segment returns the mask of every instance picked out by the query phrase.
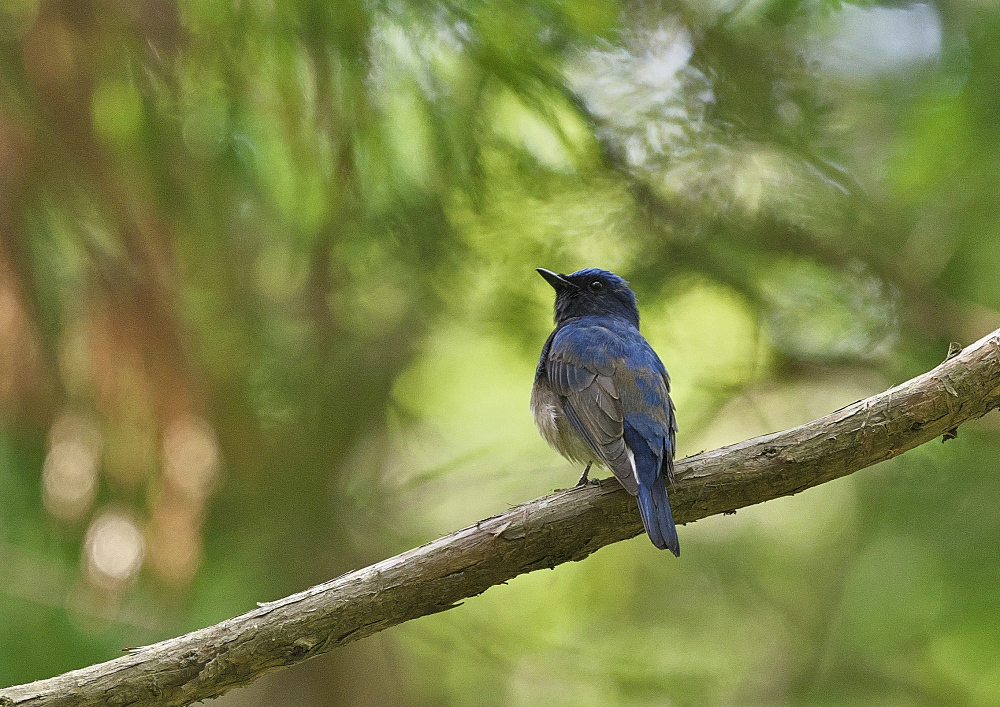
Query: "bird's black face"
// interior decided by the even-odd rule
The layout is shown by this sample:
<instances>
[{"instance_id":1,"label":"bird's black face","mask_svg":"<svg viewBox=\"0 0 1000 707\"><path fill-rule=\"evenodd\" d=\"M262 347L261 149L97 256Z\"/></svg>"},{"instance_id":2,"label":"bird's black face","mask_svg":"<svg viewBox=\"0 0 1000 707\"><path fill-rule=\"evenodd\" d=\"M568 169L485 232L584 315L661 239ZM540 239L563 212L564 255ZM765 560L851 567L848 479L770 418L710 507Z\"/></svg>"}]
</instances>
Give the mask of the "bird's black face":
<instances>
[{"instance_id":1,"label":"bird's black face","mask_svg":"<svg viewBox=\"0 0 1000 707\"><path fill-rule=\"evenodd\" d=\"M576 317L589 316L616 315L624 318L638 327L639 319L635 295L624 279L608 271L594 268L581 270L569 275L560 275L539 267L538 272L556 289L555 320L557 324Z\"/></svg>"}]
</instances>

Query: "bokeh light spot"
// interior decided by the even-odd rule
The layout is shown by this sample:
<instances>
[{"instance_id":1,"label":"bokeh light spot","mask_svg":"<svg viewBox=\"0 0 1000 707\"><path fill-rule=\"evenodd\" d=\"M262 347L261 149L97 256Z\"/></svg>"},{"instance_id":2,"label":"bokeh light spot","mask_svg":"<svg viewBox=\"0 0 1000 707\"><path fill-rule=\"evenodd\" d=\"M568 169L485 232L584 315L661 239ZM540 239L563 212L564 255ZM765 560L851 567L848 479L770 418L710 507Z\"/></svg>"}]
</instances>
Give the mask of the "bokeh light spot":
<instances>
[{"instance_id":1,"label":"bokeh light spot","mask_svg":"<svg viewBox=\"0 0 1000 707\"><path fill-rule=\"evenodd\" d=\"M42 474L43 502L50 513L61 520L70 521L81 518L91 506L96 495L98 480L98 466L102 444L101 434L96 422L88 417L72 413L64 413L53 423L49 436L49 449L44 462Z\"/></svg>"},{"instance_id":2,"label":"bokeh light spot","mask_svg":"<svg viewBox=\"0 0 1000 707\"><path fill-rule=\"evenodd\" d=\"M103 589L113 589L120 588L137 574L142 566L145 550L143 537L136 525L131 519L116 511L108 511L94 518L87 531L84 544L86 574L91 583Z\"/></svg>"},{"instance_id":3,"label":"bokeh light spot","mask_svg":"<svg viewBox=\"0 0 1000 707\"><path fill-rule=\"evenodd\" d=\"M192 416L180 416L167 427L163 437L163 477L175 488L191 498L200 501L205 500L216 479L219 463L219 449L212 429L203 418Z\"/></svg>"}]
</instances>

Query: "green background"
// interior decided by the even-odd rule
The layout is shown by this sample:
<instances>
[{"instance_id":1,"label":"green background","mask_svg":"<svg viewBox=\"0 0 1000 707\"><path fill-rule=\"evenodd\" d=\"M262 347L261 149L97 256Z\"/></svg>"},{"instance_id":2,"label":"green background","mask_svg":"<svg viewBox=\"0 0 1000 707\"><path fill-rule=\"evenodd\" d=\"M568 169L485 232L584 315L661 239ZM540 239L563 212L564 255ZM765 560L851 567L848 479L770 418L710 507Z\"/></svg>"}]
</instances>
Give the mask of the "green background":
<instances>
[{"instance_id":1,"label":"green background","mask_svg":"<svg viewBox=\"0 0 1000 707\"><path fill-rule=\"evenodd\" d=\"M639 296L644 332L673 376L681 456L807 421L934 367L953 341L969 344L1000 325L1000 9L968 0L882 5L828 1L622 3L599 0L467 2L6 0L0 3L0 685L28 682L115 657L123 650L201 627L419 544L575 481L579 473L539 439L527 408L535 361L551 325L552 290L533 270L607 267L629 279ZM892 461L796 496L682 527L680 561L635 538L576 563L518 578L446 613L416 620L231 693L214 704L329 705L993 705L1000 702L999 420L994 412L945 445L935 441Z\"/></svg>"}]
</instances>

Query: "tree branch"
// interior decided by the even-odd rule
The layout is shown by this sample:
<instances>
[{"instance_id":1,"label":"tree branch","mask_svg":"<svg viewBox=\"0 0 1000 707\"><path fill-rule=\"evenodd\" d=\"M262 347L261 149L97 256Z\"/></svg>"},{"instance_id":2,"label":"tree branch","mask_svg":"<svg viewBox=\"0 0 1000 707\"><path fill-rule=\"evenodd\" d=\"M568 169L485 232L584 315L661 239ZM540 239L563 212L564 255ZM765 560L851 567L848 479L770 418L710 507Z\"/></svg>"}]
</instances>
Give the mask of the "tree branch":
<instances>
[{"instance_id":1,"label":"tree branch","mask_svg":"<svg viewBox=\"0 0 1000 707\"><path fill-rule=\"evenodd\" d=\"M126 656L49 679L0 690L0 705L88 706L93 705L183 705L219 695L256 678L411 619L452 608L460 601L523 573L582 559L603 546L636 536L643 531L634 500L611 479L599 487L585 487L553 493L404 553L198 631L133 650ZM675 517L681 523L796 493L898 455L1000 406L1000 333L998 329L922 376L798 427L686 458L676 463L677 483L669 490Z\"/></svg>"}]
</instances>

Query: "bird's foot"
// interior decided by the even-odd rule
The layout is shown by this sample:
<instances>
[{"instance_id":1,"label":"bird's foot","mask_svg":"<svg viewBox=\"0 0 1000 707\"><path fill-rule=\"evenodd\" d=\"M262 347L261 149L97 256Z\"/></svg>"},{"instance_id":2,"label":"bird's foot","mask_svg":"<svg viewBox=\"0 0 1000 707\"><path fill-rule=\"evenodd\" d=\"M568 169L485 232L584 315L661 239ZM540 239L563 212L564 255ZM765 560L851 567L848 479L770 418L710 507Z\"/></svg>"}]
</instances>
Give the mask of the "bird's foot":
<instances>
[{"instance_id":1,"label":"bird's foot","mask_svg":"<svg viewBox=\"0 0 1000 707\"><path fill-rule=\"evenodd\" d=\"M592 463L588 463L583 473L574 487L579 487L584 486L588 484L588 475L592 464ZM598 480L598 484L600 483Z\"/></svg>"}]
</instances>

